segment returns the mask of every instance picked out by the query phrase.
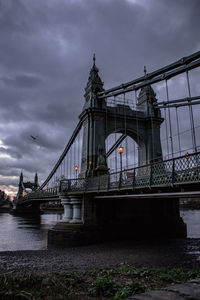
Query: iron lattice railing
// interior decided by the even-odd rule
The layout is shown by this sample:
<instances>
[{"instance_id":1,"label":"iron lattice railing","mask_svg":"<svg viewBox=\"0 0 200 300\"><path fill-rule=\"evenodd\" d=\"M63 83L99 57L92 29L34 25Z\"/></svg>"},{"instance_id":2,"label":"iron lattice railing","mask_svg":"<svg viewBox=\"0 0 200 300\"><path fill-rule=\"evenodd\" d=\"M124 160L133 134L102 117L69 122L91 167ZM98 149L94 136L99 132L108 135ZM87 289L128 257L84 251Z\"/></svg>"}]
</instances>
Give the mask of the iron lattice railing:
<instances>
[{"instance_id":1,"label":"iron lattice railing","mask_svg":"<svg viewBox=\"0 0 200 300\"><path fill-rule=\"evenodd\" d=\"M38 198L44 198L59 195L60 193L81 192L90 192L107 191L127 189L133 189L156 187L161 187L200 182L200 152L189 154L176 158L158 162L135 168L109 174L102 175L97 177L93 177L72 179L64 179L60 181L60 186L43 190L32 192L24 197L23 199Z\"/></svg>"},{"instance_id":2,"label":"iron lattice railing","mask_svg":"<svg viewBox=\"0 0 200 300\"><path fill-rule=\"evenodd\" d=\"M30 199L36 199L47 198L55 196L58 196L59 194L60 188L59 184L58 186L55 186L55 187L44 190L41 190L33 191L24 196L23 198L18 201L18 205L19 204Z\"/></svg>"},{"instance_id":3,"label":"iron lattice railing","mask_svg":"<svg viewBox=\"0 0 200 300\"><path fill-rule=\"evenodd\" d=\"M189 154L176 158L158 162L147 165L110 174L106 174L98 177L94 177L82 179L65 179L60 182L60 192L93 191L124 189L130 187L134 189L139 188L153 187L162 186L167 186L190 183L199 182L200 180L200 152L192 154Z\"/></svg>"}]
</instances>

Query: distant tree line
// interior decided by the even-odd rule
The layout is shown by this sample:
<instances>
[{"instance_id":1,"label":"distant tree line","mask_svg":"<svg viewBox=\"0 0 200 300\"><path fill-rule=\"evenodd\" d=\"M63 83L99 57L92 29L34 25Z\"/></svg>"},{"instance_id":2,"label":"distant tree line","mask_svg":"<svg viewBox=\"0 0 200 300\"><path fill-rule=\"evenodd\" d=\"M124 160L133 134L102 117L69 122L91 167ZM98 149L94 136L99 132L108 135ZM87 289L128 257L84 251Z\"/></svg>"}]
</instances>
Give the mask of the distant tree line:
<instances>
[{"instance_id":1,"label":"distant tree line","mask_svg":"<svg viewBox=\"0 0 200 300\"><path fill-rule=\"evenodd\" d=\"M3 204L5 202L10 202L11 200L10 196L5 193L4 191L0 190L0 204Z\"/></svg>"}]
</instances>

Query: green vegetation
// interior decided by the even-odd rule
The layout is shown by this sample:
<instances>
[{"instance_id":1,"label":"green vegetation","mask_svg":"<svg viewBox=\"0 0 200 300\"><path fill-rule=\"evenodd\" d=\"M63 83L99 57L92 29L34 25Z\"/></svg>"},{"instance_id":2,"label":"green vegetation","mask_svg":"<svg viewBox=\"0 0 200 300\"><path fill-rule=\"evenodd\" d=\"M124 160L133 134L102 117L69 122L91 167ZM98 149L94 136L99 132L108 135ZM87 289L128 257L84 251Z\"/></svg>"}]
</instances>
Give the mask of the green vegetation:
<instances>
[{"instance_id":1,"label":"green vegetation","mask_svg":"<svg viewBox=\"0 0 200 300\"><path fill-rule=\"evenodd\" d=\"M40 275L34 274L17 276L11 276L7 274L0 275L0 299L28 299L33 300L46 299L50 300L59 299L68 299L72 300L85 299L122 299L132 295L163 287L171 283L181 283L195 278L200 276L200 270L191 270L179 268L175 268L171 269L167 268L154 268L144 267L136 268L128 266L123 266L118 268L95 270L75 271L65 273Z\"/></svg>"}]
</instances>

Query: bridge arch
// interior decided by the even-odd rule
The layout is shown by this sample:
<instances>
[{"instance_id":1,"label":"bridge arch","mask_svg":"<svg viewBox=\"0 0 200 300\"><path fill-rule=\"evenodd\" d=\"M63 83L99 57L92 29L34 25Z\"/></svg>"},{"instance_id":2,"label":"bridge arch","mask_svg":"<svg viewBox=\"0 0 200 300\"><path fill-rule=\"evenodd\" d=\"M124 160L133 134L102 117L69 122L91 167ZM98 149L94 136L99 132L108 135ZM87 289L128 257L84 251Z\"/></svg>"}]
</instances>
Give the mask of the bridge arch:
<instances>
[{"instance_id":1,"label":"bridge arch","mask_svg":"<svg viewBox=\"0 0 200 300\"><path fill-rule=\"evenodd\" d=\"M119 147L123 147L122 164L122 170L138 166L138 151L139 147L137 143L136 139L133 138L131 134L127 133L126 136L123 131L124 130L119 131L121 130L115 132L108 135L105 142L106 142L106 152L107 164L109 169L109 173L114 173L112 172L120 171L120 156L118 151Z\"/></svg>"},{"instance_id":2,"label":"bridge arch","mask_svg":"<svg viewBox=\"0 0 200 300\"><path fill-rule=\"evenodd\" d=\"M139 134L136 130L132 129L125 130L124 127L118 128L117 128L112 132L107 133L106 136L106 145L110 139L110 144L113 143L113 144L118 142L117 141L123 140L118 144L120 145L116 145L116 150L117 152L117 148L121 145L127 145L125 146L124 147L124 153L127 155L123 155L127 157L129 161L133 161L131 165L136 167L139 164L141 164L141 161L145 159L146 161L146 145L143 136ZM106 152L110 151L107 147ZM107 157L107 165L109 160ZM131 148L132 146L132 150L131 152ZM113 138L110 137L113 136Z\"/></svg>"}]
</instances>

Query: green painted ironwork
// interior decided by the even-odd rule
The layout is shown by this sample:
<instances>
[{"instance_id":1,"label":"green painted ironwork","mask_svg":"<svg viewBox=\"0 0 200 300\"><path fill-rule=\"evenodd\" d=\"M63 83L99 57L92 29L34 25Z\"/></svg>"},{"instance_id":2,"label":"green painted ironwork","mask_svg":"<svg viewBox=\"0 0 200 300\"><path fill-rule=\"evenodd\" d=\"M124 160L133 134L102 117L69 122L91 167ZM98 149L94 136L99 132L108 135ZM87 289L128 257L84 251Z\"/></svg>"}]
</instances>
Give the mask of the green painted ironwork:
<instances>
[{"instance_id":1,"label":"green painted ironwork","mask_svg":"<svg viewBox=\"0 0 200 300\"><path fill-rule=\"evenodd\" d=\"M170 187L174 185L179 185L193 183L200 183L200 152L192 154L188 154L176 158L158 162L143 166L109 174L105 174L100 176L94 177L71 179L64 179L60 181L60 185L53 188L40 191L32 192L25 196L22 201L41 198L47 198L57 196L61 193L63 194L74 193L100 192L117 191L129 189L135 190L140 189L158 187Z\"/></svg>"}]
</instances>

